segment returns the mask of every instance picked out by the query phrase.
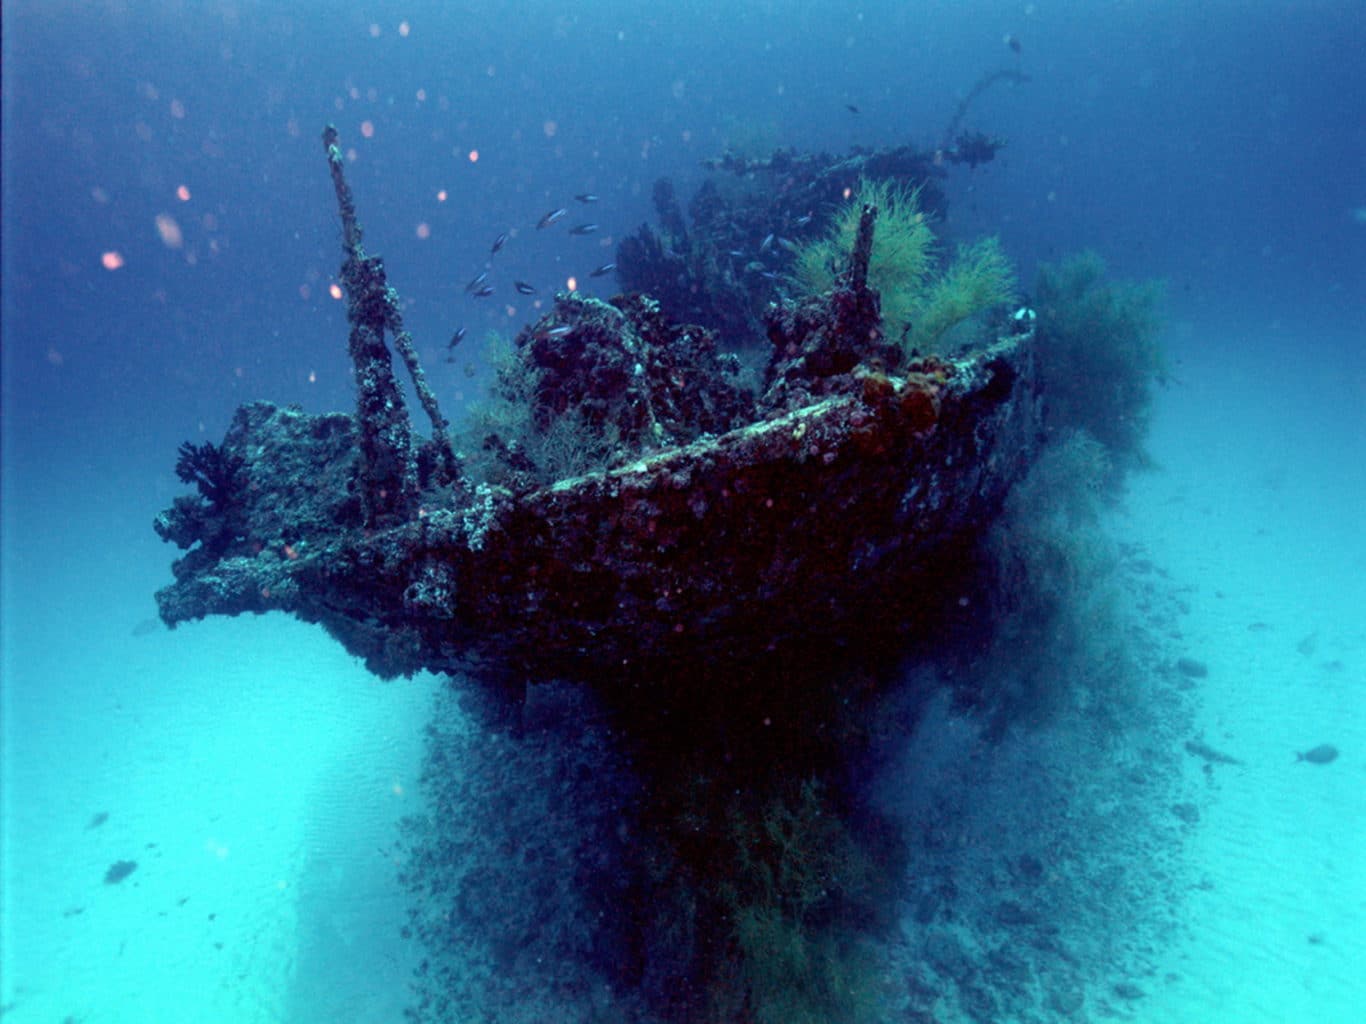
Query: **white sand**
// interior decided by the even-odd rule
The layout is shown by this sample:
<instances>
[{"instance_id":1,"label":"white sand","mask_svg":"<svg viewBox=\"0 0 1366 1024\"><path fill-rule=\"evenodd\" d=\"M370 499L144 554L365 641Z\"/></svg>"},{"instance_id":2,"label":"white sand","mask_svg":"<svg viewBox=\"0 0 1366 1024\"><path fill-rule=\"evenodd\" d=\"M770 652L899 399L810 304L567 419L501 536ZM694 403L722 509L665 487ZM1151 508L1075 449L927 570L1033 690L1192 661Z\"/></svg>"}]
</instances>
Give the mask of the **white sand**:
<instances>
[{"instance_id":1,"label":"white sand","mask_svg":"<svg viewBox=\"0 0 1366 1024\"><path fill-rule=\"evenodd\" d=\"M136 638L127 633L83 639L74 625L70 643L48 645L34 636L6 658L20 693L7 702L5 952L5 1021L147 1022L392 1021L400 1019L412 951L398 939L402 905L392 865L379 850L393 839L395 819L415 806L417 758L432 680L379 683L317 629L275 616L212 621ZM136 860L137 871L116 886L102 882L111 862ZM91 816L106 811L109 821L89 829Z\"/></svg>"},{"instance_id":2,"label":"white sand","mask_svg":"<svg viewBox=\"0 0 1366 1024\"><path fill-rule=\"evenodd\" d=\"M1154 979L1147 998L1136 1003L1137 1020L1349 1024L1366 1020L1366 410L1366 370L1302 358L1317 342L1286 351L1275 337L1230 339L1233 374L1213 358L1180 367L1183 384L1163 394L1152 448L1163 468L1134 482L1129 528L1176 581L1189 586L1190 613L1182 626L1187 653L1208 663L1210 676L1200 682L1200 724L1208 743L1247 762L1244 767L1214 766L1209 803L1189 849L1203 885L1189 896L1187 938L1167 956L1173 980ZM1296 764L1293 752L1332 742L1342 755L1329 765ZM1200 762L1191 757L1189 768L1198 778Z\"/></svg>"}]
</instances>

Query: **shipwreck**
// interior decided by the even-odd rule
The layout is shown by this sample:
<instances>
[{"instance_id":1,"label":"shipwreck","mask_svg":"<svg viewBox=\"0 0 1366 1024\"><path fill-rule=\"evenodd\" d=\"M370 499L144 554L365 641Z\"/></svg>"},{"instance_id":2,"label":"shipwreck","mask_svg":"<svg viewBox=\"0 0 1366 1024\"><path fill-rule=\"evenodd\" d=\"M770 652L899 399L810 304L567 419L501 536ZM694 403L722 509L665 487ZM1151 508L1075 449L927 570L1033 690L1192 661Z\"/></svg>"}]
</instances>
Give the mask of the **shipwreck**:
<instances>
[{"instance_id":1,"label":"shipwreck","mask_svg":"<svg viewBox=\"0 0 1366 1024\"><path fill-rule=\"evenodd\" d=\"M715 188L700 197L690 231L668 188L656 188L662 233L643 229L619 247L620 281L691 285L670 301L635 289L605 301L567 291L519 334L498 385L514 424L458 446L424 373L381 259L366 253L334 128L323 139L341 214L355 412L311 413L258 400L238 409L221 443L182 444L176 473L194 488L156 518L156 532L185 551L156 601L169 627L207 616L282 611L319 625L386 679L426 670L472 680L496 730L527 742L494 762L511 793L537 777L516 770L558 749L544 712L568 686L611 715L610 742L585 754L569 738L559 783L581 818L602 804L602 828L568 816L568 839L545 814L488 862L527 864L537 884L478 885L444 854L461 813L440 814L416 827L402 875L415 900L411 930L427 950L417 1020L464 1010L465 943L484 947L498 977L514 977L513 953L540 984L564 971L570 1002L590 974L652 1007L659 1020L854 1019L847 979L877 972L864 941L889 931L904 884L903 844L847 780L885 722L877 703L904 652L971 617L982 541L1040 450L1043 411L1029 311L979 318L971 343L923 353L890 334L869 272L880 215L876 203L847 206L851 239L827 289L785 296L780 272L734 258L732 232L757 232L776 220L824 231L816 216L878 165L924 174L927 161L907 152L839 161L779 159L724 167L735 174L802 176L805 191L760 179L739 211ZM471 765L451 766L434 728L424 782L435 807L458 807ZM573 860L547 894L525 849L554 849ZM392 353L405 367L430 429L414 429ZM744 333L767 350L747 377L729 346ZM567 905L588 909L558 930L541 928ZM643 785L605 786L620 763ZM795 956L803 965L797 985L775 985ZM555 903L556 887L576 887L583 900ZM497 910L472 913L471 885ZM707 323L676 322L680 304Z\"/></svg>"},{"instance_id":2,"label":"shipwreck","mask_svg":"<svg viewBox=\"0 0 1366 1024\"><path fill-rule=\"evenodd\" d=\"M765 320L772 354L758 395L740 388L710 329L671 323L656 301L635 293L604 302L567 292L517 339L517 357L534 380L529 421L540 428L567 412L617 440L613 456L598 468L549 482L519 470L519 442L488 438L508 469L497 482L472 480L450 438L379 258L367 255L332 129L325 139L343 224L350 344L358 397L356 412L317 414L260 401L239 408L221 445L182 446L178 473L198 487L156 518L157 533L187 551L173 566L175 581L156 594L161 617L170 626L210 615L279 610L320 625L380 676L471 670L517 688L539 678L569 678L612 689L673 676L708 678L779 655L917 628L917 616L991 521L1038 446L1041 402L1031 374L1030 321L1017 318L997 337L951 357L908 354L881 333L878 296L866 280L878 210L863 209L856 243L831 294L773 306ZM424 438L411 423L385 335L406 365L432 428Z\"/></svg>"}]
</instances>

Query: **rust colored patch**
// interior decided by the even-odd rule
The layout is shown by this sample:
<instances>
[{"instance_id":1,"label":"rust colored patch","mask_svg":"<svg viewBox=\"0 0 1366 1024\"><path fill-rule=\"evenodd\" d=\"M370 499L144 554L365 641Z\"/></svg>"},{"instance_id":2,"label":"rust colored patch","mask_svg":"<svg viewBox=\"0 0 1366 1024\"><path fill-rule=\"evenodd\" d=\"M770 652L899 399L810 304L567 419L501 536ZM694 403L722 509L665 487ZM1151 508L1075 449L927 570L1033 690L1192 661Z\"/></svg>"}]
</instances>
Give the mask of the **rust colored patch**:
<instances>
[{"instance_id":1,"label":"rust colored patch","mask_svg":"<svg viewBox=\"0 0 1366 1024\"><path fill-rule=\"evenodd\" d=\"M908 374L906 386L900 397L901 410L914 433L923 434L933 430L938 423L940 386L932 377L919 373Z\"/></svg>"},{"instance_id":2,"label":"rust colored patch","mask_svg":"<svg viewBox=\"0 0 1366 1024\"><path fill-rule=\"evenodd\" d=\"M895 391L895 384L887 375L877 372L862 374L860 382L862 390L862 397L865 402L871 404L879 403L892 395Z\"/></svg>"}]
</instances>

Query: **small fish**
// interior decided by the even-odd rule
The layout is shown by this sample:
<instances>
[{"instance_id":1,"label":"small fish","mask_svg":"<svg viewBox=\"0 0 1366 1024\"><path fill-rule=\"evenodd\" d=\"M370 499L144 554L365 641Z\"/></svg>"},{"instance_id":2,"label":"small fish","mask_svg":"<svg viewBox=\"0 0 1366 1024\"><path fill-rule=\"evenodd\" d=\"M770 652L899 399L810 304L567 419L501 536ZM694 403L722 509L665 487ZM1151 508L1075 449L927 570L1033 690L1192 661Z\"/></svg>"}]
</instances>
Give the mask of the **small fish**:
<instances>
[{"instance_id":1,"label":"small fish","mask_svg":"<svg viewBox=\"0 0 1366 1024\"><path fill-rule=\"evenodd\" d=\"M87 830L97 828L105 823L109 818L108 812L101 811L94 814L87 825Z\"/></svg>"},{"instance_id":2,"label":"small fish","mask_svg":"<svg viewBox=\"0 0 1366 1024\"><path fill-rule=\"evenodd\" d=\"M797 218L794 223L796 227L804 227L811 223L814 214L808 213L807 214Z\"/></svg>"},{"instance_id":3,"label":"small fish","mask_svg":"<svg viewBox=\"0 0 1366 1024\"><path fill-rule=\"evenodd\" d=\"M576 225L569 230L569 234L580 236L594 233L599 230L599 226L595 222Z\"/></svg>"},{"instance_id":4,"label":"small fish","mask_svg":"<svg viewBox=\"0 0 1366 1024\"><path fill-rule=\"evenodd\" d=\"M769 233L762 241L759 247L759 253L766 253L772 246L775 240L776 236L774 233Z\"/></svg>"},{"instance_id":5,"label":"small fish","mask_svg":"<svg viewBox=\"0 0 1366 1024\"><path fill-rule=\"evenodd\" d=\"M1307 751L1296 753L1296 763L1303 762L1314 764L1328 764L1337 759L1339 752L1337 748L1330 744L1322 744Z\"/></svg>"},{"instance_id":6,"label":"small fish","mask_svg":"<svg viewBox=\"0 0 1366 1024\"><path fill-rule=\"evenodd\" d=\"M551 226L558 222L568 215L568 210L565 208L556 208L543 216L535 227L539 230Z\"/></svg>"},{"instance_id":7,"label":"small fish","mask_svg":"<svg viewBox=\"0 0 1366 1024\"><path fill-rule=\"evenodd\" d=\"M735 258L742 259L747 257L747 254L744 250L733 249L728 251L728 255Z\"/></svg>"},{"instance_id":8,"label":"small fish","mask_svg":"<svg viewBox=\"0 0 1366 1024\"><path fill-rule=\"evenodd\" d=\"M1021 51L1021 43L1018 37L1013 34L1008 34L1004 37L1003 41L1012 51L1018 55Z\"/></svg>"},{"instance_id":9,"label":"small fish","mask_svg":"<svg viewBox=\"0 0 1366 1024\"><path fill-rule=\"evenodd\" d=\"M575 199L580 202L585 204L598 202L599 198L596 194L588 193L581 193L574 196Z\"/></svg>"},{"instance_id":10,"label":"small fish","mask_svg":"<svg viewBox=\"0 0 1366 1024\"><path fill-rule=\"evenodd\" d=\"M1243 765L1242 761L1212 747L1198 738L1185 743L1184 747L1187 752L1204 760L1209 763L1216 764Z\"/></svg>"},{"instance_id":11,"label":"small fish","mask_svg":"<svg viewBox=\"0 0 1366 1024\"><path fill-rule=\"evenodd\" d=\"M566 336L571 333L574 329L573 325L559 325L548 329L545 333L546 337L551 338L561 338Z\"/></svg>"},{"instance_id":12,"label":"small fish","mask_svg":"<svg viewBox=\"0 0 1366 1024\"><path fill-rule=\"evenodd\" d=\"M467 328L462 326L454 332L448 344L448 350L454 349L465 337L467 333Z\"/></svg>"},{"instance_id":13,"label":"small fish","mask_svg":"<svg viewBox=\"0 0 1366 1024\"><path fill-rule=\"evenodd\" d=\"M535 287L523 281L517 280L514 283L514 287L517 292L524 295L528 295L535 294L537 290Z\"/></svg>"},{"instance_id":14,"label":"small fish","mask_svg":"<svg viewBox=\"0 0 1366 1024\"><path fill-rule=\"evenodd\" d=\"M125 879L137 869L138 865L135 861L120 860L113 863L105 873L104 882L109 885L117 884Z\"/></svg>"},{"instance_id":15,"label":"small fish","mask_svg":"<svg viewBox=\"0 0 1366 1024\"><path fill-rule=\"evenodd\" d=\"M490 255L497 254L504 246L508 238L507 233L500 233L494 241L491 247Z\"/></svg>"},{"instance_id":16,"label":"small fish","mask_svg":"<svg viewBox=\"0 0 1366 1024\"><path fill-rule=\"evenodd\" d=\"M484 286L488 276L488 271L479 274L469 281L465 287L466 293L475 293Z\"/></svg>"},{"instance_id":17,"label":"small fish","mask_svg":"<svg viewBox=\"0 0 1366 1024\"><path fill-rule=\"evenodd\" d=\"M855 105L846 103L845 106L847 110L856 115L860 113L859 108Z\"/></svg>"},{"instance_id":18,"label":"small fish","mask_svg":"<svg viewBox=\"0 0 1366 1024\"><path fill-rule=\"evenodd\" d=\"M1175 662L1178 673L1189 678L1206 678L1209 674L1208 666L1200 660L1188 657L1181 657Z\"/></svg>"},{"instance_id":19,"label":"small fish","mask_svg":"<svg viewBox=\"0 0 1366 1024\"><path fill-rule=\"evenodd\" d=\"M607 263L594 268L590 273L590 277L602 277L615 271L617 266L615 263Z\"/></svg>"},{"instance_id":20,"label":"small fish","mask_svg":"<svg viewBox=\"0 0 1366 1024\"><path fill-rule=\"evenodd\" d=\"M485 284L472 293L473 297L486 297L492 295L495 289L490 285Z\"/></svg>"},{"instance_id":21,"label":"small fish","mask_svg":"<svg viewBox=\"0 0 1366 1024\"><path fill-rule=\"evenodd\" d=\"M797 252L801 249L797 244L790 239L783 237L778 237L776 241L778 245L791 252Z\"/></svg>"}]
</instances>

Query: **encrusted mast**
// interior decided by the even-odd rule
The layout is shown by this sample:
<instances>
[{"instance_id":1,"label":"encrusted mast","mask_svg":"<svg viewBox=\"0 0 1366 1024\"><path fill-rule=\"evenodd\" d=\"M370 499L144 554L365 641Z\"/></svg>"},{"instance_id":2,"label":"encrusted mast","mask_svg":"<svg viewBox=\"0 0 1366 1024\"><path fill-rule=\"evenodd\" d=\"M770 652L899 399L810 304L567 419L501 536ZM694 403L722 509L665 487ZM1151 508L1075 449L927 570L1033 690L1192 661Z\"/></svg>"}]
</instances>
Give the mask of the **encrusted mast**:
<instances>
[{"instance_id":1,"label":"encrusted mast","mask_svg":"<svg viewBox=\"0 0 1366 1024\"><path fill-rule=\"evenodd\" d=\"M848 266L843 276L844 289L842 293L844 301L836 305L836 314L841 332L854 336L865 335L871 340L882 335L880 301L877 293L868 287L868 278L878 207L866 203L861 212L854 245L850 254Z\"/></svg>"},{"instance_id":2,"label":"encrusted mast","mask_svg":"<svg viewBox=\"0 0 1366 1024\"><path fill-rule=\"evenodd\" d=\"M432 423L432 440L443 482L452 482L461 475L446 433L447 425L423 371L409 333L404 329L398 294L387 282L382 258L365 254L352 196L343 174L343 159L335 126L327 125L322 135L341 215L345 255L341 277L347 296L347 318L351 325L349 350L354 366L357 388L357 420L360 431L362 492L366 525L375 526L409 520L417 505L418 487L411 429L400 386L392 373L391 357L383 338L388 329L411 377L419 400Z\"/></svg>"}]
</instances>

